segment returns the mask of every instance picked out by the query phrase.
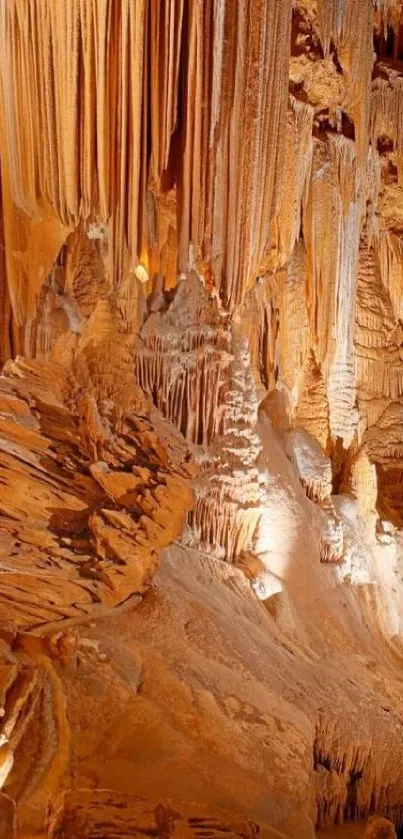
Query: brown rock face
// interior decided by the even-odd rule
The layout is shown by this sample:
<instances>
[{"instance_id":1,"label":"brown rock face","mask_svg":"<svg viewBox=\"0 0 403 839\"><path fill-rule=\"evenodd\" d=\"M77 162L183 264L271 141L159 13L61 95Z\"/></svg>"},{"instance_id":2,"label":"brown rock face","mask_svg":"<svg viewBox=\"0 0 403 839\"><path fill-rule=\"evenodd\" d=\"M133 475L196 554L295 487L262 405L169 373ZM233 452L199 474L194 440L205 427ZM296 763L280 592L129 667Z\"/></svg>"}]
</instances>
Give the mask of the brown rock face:
<instances>
[{"instance_id":1,"label":"brown rock face","mask_svg":"<svg viewBox=\"0 0 403 839\"><path fill-rule=\"evenodd\" d=\"M368 821L364 836L370 839L377 836L377 839L392 839L396 836L396 832L393 823L384 818L375 817L371 817Z\"/></svg>"},{"instance_id":2,"label":"brown rock face","mask_svg":"<svg viewBox=\"0 0 403 839\"><path fill-rule=\"evenodd\" d=\"M403 822L403 3L395 0L1 0L0 22L0 835L12 839L127 839L131 837L314 837L315 830L393 839Z\"/></svg>"},{"instance_id":3,"label":"brown rock face","mask_svg":"<svg viewBox=\"0 0 403 839\"><path fill-rule=\"evenodd\" d=\"M48 819L49 835L52 839L75 839L78 835L99 836L108 824L113 825L113 834L117 839L134 836L150 836L163 837L167 836L186 837L210 835L220 837L223 833L230 838L240 836L252 839L261 832L259 825L218 811L214 818L199 805L182 806L180 811L161 802L127 796L114 792L101 790L94 792L85 789L65 793L60 800L55 802ZM277 832L263 829L262 835L268 837L275 836Z\"/></svg>"}]
</instances>

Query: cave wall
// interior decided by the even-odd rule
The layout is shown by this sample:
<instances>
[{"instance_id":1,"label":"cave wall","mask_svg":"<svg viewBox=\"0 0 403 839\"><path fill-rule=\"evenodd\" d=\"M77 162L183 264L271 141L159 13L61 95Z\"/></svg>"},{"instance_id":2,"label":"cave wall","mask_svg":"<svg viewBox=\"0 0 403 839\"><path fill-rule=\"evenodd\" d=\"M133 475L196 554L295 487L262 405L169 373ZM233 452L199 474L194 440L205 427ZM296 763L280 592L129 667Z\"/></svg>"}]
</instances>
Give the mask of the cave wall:
<instances>
[{"instance_id":1,"label":"cave wall","mask_svg":"<svg viewBox=\"0 0 403 839\"><path fill-rule=\"evenodd\" d=\"M403 823L402 667L403 383L403 107L403 11L400 0L63 0L8 0L0 5L0 363L0 692L0 814L7 836L94 836L111 824L112 835L222 832L313 837L314 830L376 814Z\"/></svg>"}]
</instances>

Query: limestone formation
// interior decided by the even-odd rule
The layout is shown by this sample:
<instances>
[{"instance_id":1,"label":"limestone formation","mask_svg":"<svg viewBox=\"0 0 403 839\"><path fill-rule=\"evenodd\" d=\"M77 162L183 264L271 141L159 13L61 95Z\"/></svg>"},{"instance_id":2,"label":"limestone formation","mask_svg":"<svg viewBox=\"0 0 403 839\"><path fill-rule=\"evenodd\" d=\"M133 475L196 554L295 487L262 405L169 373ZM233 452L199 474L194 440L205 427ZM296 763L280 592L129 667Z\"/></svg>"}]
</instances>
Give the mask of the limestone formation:
<instances>
[{"instance_id":1,"label":"limestone formation","mask_svg":"<svg viewBox=\"0 0 403 839\"><path fill-rule=\"evenodd\" d=\"M392 837L403 828L403 26L403 0L1 0L0 19L0 835L12 839L112 839L117 836L314 838L315 831L360 837Z\"/></svg>"},{"instance_id":2,"label":"limestone formation","mask_svg":"<svg viewBox=\"0 0 403 839\"><path fill-rule=\"evenodd\" d=\"M111 825L114 837L143 836L152 835L157 837L174 836L215 836L220 837L223 833L229 837L243 836L252 839L257 835L269 838L277 834L269 828L223 813L212 817L199 806L175 808L164 802L137 798L102 789L94 793L88 790L66 792L60 800L51 805L48 818L49 834L50 839L75 839L85 831L85 835L96 836L105 829L104 824Z\"/></svg>"}]
</instances>

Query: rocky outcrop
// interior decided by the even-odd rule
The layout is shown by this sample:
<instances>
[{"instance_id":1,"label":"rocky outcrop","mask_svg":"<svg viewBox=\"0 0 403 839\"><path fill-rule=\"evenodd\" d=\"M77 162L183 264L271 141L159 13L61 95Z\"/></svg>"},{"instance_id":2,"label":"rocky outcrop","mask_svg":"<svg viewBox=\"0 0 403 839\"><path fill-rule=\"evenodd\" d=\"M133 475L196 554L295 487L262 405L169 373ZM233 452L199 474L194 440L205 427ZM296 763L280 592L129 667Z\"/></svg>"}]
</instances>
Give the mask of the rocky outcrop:
<instances>
[{"instance_id":1,"label":"rocky outcrop","mask_svg":"<svg viewBox=\"0 0 403 839\"><path fill-rule=\"evenodd\" d=\"M49 828L49 839L74 839L78 836L95 836L107 826L107 830L113 830L115 837L126 837L130 835L149 836L151 831L155 837L176 836L226 836L231 837L244 836L253 839L256 835L271 836L276 834L268 828L262 830L261 826L230 815L217 813L212 815L196 805L189 811L189 807L180 810L170 804L127 796L112 791L104 790L94 793L88 790L64 793L62 800L55 803L48 818Z\"/></svg>"},{"instance_id":2,"label":"rocky outcrop","mask_svg":"<svg viewBox=\"0 0 403 839\"><path fill-rule=\"evenodd\" d=\"M68 383L65 370L56 364L18 360L7 364L0 379L1 408L0 469L2 488L0 506L2 518L1 541L0 613L2 626L26 628L87 613L99 604L116 605L136 592L141 592L153 576L160 550L180 533L187 510L192 502L188 485L189 469L182 463L183 449L180 442L175 456L168 446L175 448L175 436L163 443L146 414L126 415L112 433L110 423L114 407L113 400L99 408L89 389L75 398L71 395L78 387L74 380Z\"/></svg>"}]
</instances>

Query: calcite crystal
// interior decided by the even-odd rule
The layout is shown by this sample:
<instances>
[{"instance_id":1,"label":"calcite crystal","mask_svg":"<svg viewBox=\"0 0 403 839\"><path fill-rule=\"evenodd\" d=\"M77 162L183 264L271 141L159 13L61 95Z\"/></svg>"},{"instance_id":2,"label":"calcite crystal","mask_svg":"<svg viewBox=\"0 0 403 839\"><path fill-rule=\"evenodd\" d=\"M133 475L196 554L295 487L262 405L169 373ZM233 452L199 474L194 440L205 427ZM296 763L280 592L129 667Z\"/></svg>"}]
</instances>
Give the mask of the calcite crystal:
<instances>
[{"instance_id":1,"label":"calcite crystal","mask_svg":"<svg viewBox=\"0 0 403 839\"><path fill-rule=\"evenodd\" d=\"M395 0L1 0L0 19L0 836L9 839L112 839L116 837L312 837L337 825L347 836L392 837L403 827L403 141L403 3Z\"/></svg>"}]
</instances>

